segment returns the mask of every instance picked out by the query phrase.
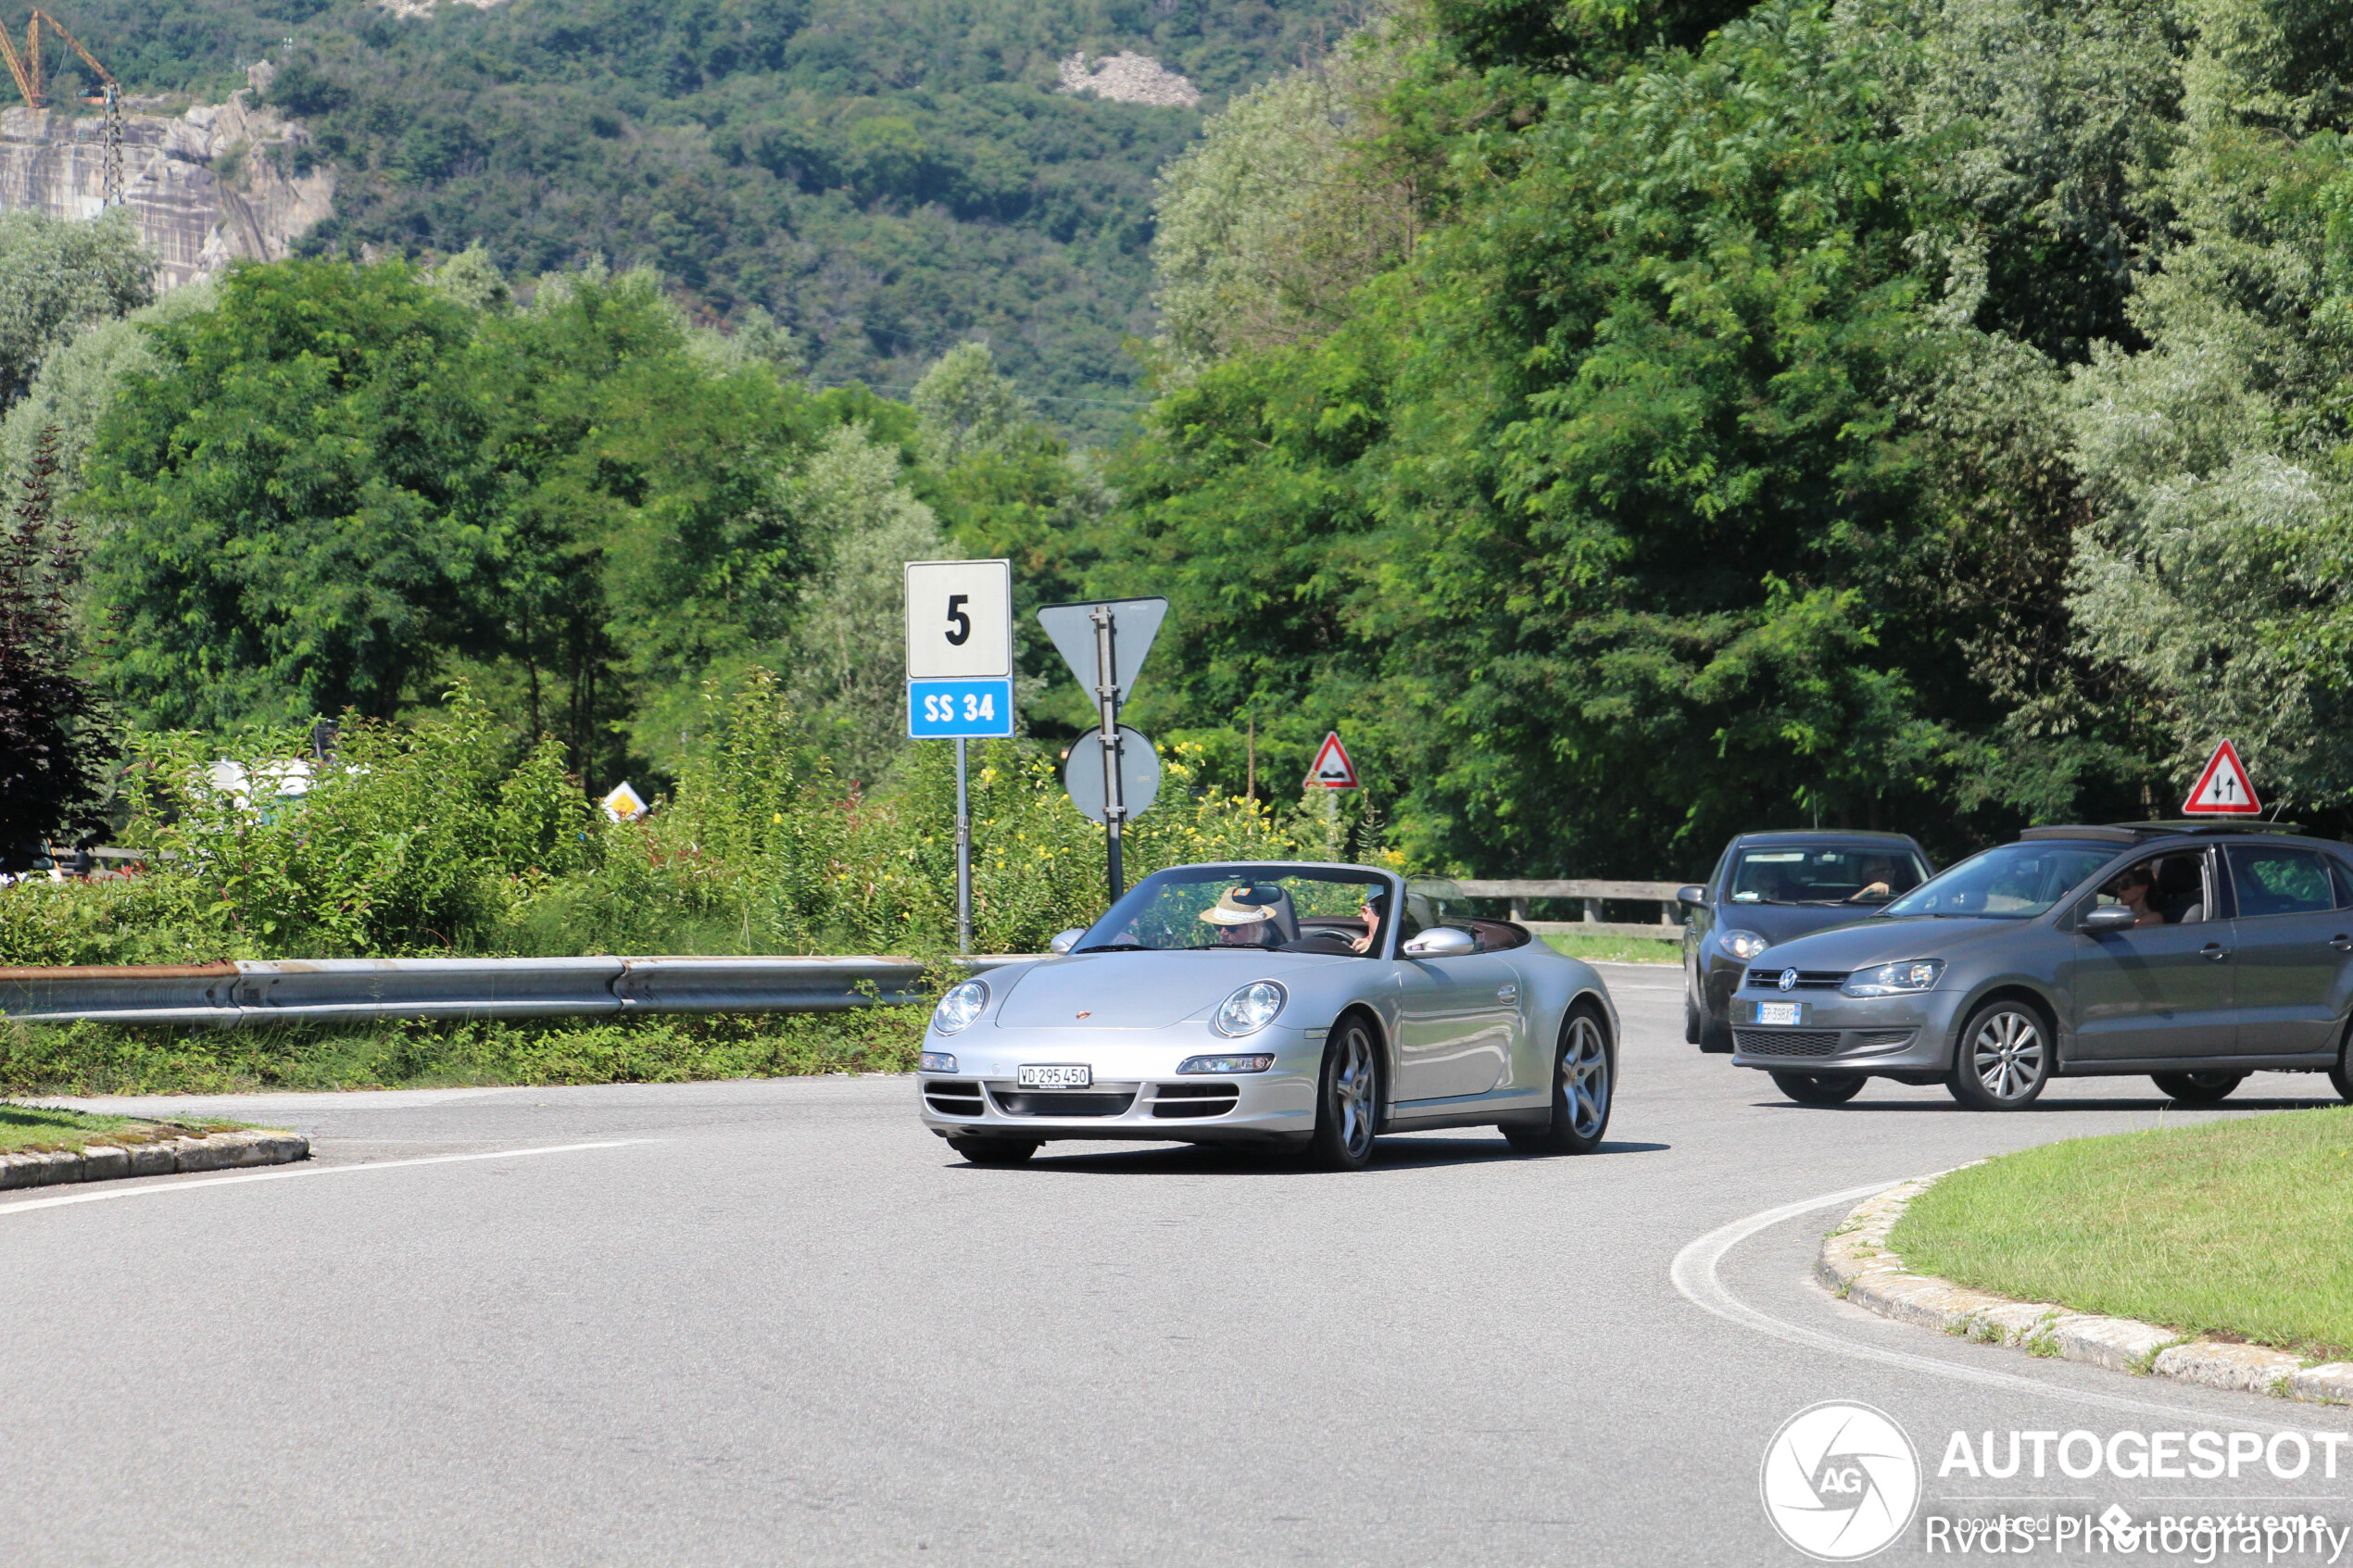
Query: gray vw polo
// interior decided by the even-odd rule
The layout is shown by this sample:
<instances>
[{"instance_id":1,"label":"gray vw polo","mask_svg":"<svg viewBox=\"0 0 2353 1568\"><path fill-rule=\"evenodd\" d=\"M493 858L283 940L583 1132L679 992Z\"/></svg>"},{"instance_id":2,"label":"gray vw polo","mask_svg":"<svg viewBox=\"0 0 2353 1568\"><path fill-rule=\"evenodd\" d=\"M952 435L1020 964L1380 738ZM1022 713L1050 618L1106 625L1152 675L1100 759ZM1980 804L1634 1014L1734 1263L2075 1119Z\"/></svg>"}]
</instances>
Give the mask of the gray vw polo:
<instances>
[{"instance_id":1,"label":"gray vw polo","mask_svg":"<svg viewBox=\"0 0 2353 1568\"><path fill-rule=\"evenodd\" d=\"M1814 1106L1845 1102L1871 1077L1945 1085L1964 1106L2007 1110L2032 1103L2054 1075L2148 1074L2165 1093L2184 1103L2217 1103L2254 1070L2326 1072L2341 1098L2353 1100L2346 1042L2353 1004L2353 861L2345 844L2283 834L2158 823L2035 829L1950 868L1869 918L1770 947L1733 996L1734 1065L1766 1070L1789 1098Z\"/></svg>"}]
</instances>

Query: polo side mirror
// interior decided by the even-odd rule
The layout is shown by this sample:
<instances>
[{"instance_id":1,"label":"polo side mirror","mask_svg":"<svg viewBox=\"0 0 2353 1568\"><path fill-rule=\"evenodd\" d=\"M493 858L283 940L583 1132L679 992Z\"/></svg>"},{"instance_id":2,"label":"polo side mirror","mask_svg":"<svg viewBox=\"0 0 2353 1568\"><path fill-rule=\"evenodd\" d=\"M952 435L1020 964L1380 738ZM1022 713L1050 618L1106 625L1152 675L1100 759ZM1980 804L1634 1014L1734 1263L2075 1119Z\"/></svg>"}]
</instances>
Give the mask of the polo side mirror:
<instances>
[{"instance_id":1,"label":"polo side mirror","mask_svg":"<svg viewBox=\"0 0 2353 1568\"><path fill-rule=\"evenodd\" d=\"M2094 909L2080 919L2080 930L2088 935L2099 935L2132 929L2136 925L2139 917L2133 909L2121 904Z\"/></svg>"},{"instance_id":2,"label":"polo side mirror","mask_svg":"<svg viewBox=\"0 0 2353 1568\"><path fill-rule=\"evenodd\" d=\"M1677 903L1686 909L1696 909L1704 908L1705 904L1705 887L1697 884L1680 886L1676 893Z\"/></svg>"}]
</instances>

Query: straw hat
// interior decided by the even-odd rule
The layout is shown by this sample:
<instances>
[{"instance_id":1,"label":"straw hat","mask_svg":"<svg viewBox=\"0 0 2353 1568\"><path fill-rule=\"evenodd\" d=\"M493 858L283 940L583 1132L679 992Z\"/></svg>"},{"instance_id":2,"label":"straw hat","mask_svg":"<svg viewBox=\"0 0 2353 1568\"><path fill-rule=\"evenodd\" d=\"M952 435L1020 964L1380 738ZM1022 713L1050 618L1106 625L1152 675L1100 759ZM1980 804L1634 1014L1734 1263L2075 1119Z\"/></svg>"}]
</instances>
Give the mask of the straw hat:
<instances>
[{"instance_id":1,"label":"straw hat","mask_svg":"<svg viewBox=\"0 0 2353 1568\"><path fill-rule=\"evenodd\" d=\"M1207 922L1223 926L1236 926L1255 923L1275 919L1277 912L1274 906L1283 896L1280 888L1244 884L1227 890L1214 906L1202 911L1199 918Z\"/></svg>"}]
</instances>

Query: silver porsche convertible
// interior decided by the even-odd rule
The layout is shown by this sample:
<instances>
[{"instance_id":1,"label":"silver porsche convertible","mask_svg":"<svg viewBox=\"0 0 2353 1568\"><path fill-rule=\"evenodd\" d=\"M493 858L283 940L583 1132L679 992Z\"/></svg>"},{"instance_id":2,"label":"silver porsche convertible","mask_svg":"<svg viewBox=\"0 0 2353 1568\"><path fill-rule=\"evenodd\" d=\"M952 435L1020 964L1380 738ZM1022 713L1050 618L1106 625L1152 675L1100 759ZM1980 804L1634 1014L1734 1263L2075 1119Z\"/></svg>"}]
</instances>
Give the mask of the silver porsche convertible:
<instances>
[{"instance_id":1,"label":"silver porsche convertible","mask_svg":"<svg viewBox=\"0 0 2353 1568\"><path fill-rule=\"evenodd\" d=\"M1453 887L1355 865L1252 862L1172 867L1139 883L1091 928L1057 935L1052 957L999 969L954 986L938 1002L925 1035L918 1081L922 1120L968 1160L983 1163L1026 1160L1048 1139L1118 1139L1291 1146L1333 1170L1366 1166L1378 1132L1491 1124L1525 1153L1584 1153L1601 1143L1613 1102L1618 1034L1617 1010L1599 974L1505 922L1470 918Z\"/></svg>"}]
</instances>

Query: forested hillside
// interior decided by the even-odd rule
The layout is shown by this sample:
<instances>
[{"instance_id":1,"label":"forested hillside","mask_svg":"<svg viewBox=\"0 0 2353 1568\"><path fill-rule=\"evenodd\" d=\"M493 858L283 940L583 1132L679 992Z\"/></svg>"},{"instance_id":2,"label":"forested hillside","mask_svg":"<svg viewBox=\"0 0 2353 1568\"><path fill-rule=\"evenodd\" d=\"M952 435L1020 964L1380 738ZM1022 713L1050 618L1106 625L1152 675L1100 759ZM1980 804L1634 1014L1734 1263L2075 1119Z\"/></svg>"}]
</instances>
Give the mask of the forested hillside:
<instances>
[{"instance_id":1,"label":"forested hillside","mask_svg":"<svg viewBox=\"0 0 2353 1568\"><path fill-rule=\"evenodd\" d=\"M187 91L212 97L243 83L240 67L265 56L280 68L270 98L317 132L316 151L343 169L334 219L308 239L313 254L433 256L481 245L506 271L526 277L602 256L613 268L655 267L699 320L730 321L758 305L799 334L817 379L907 388L925 363L959 341L984 335L1013 378L1074 431L1123 429L1139 368L1121 345L1153 332L1147 300L1152 174L1195 135L1205 109L1336 34L1340 0L971 1L947 6L888 0L513 0L484 8L450 2L425 17L391 16L370 0L75 0L58 12L134 92ZM1054 93L1058 59L1127 49L1153 55L1210 95L1201 109L1114 102Z\"/></svg>"}]
</instances>

